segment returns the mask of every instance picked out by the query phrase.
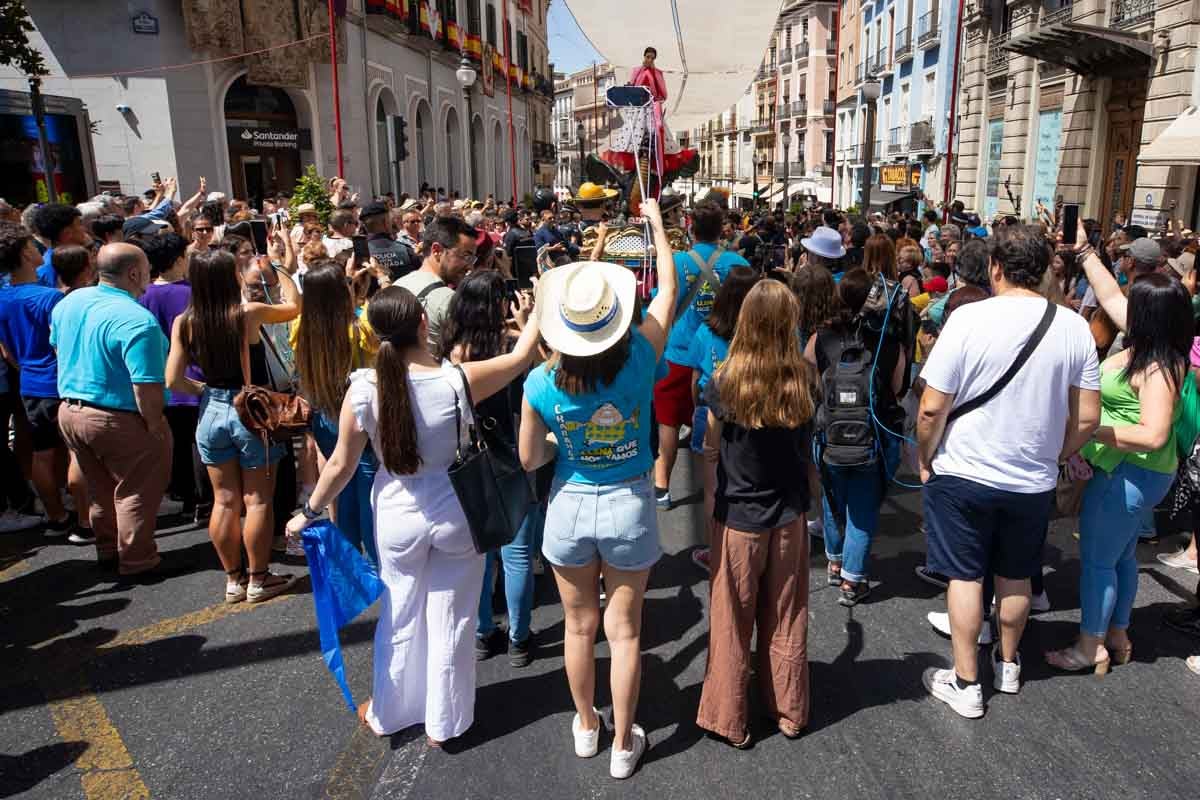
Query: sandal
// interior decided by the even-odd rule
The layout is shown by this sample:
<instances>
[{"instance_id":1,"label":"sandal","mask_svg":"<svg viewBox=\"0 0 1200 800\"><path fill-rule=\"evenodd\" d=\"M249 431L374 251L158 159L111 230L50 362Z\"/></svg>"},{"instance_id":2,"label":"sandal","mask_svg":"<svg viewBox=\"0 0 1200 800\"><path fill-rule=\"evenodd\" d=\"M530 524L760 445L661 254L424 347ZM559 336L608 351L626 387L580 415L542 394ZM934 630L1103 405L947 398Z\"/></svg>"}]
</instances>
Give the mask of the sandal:
<instances>
[{"instance_id":1,"label":"sandal","mask_svg":"<svg viewBox=\"0 0 1200 800\"><path fill-rule=\"evenodd\" d=\"M1132 659L1132 653L1133 649L1132 644L1123 647L1117 647L1106 642L1105 646L1108 651L1111 665L1127 665Z\"/></svg>"},{"instance_id":2,"label":"sandal","mask_svg":"<svg viewBox=\"0 0 1200 800\"><path fill-rule=\"evenodd\" d=\"M841 582L841 595L837 602L844 607L853 607L866 598L871 594L871 588L868 581L864 580L856 583L845 581Z\"/></svg>"},{"instance_id":3,"label":"sandal","mask_svg":"<svg viewBox=\"0 0 1200 800\"><path fill-rule=\"evenodd\" d=\"M248 579L243 569L241 568L235 570L226 572L227 580L224 597L225 604L235 604L246 600ZM238 578L234 582L230 582L234 577Z\"/></svg>"},{"instance_id":4,"label":"sandal","mask_svg":"<svg viewBox=\"0 0 1200 800\"><path fill-rule=\"evenodd\" d=\"M786 738L794 740L800 738L804 729L785 719L781 718L778 721L778 728L781 734Z\"/></svg>"},{"instance_id":5,"label":"sandal","mask_svg":"<svg viewBox=\"0 0 1200 800\"><path fill-rule=\"evenodd\" d=\"M830 562L827 567L827 583L829 586L838 587L842 584L840 563Z\"/></svg>"},{"instance_id":6,"label":"sandal","mask_svg":"<svg viewBox=\"0 0 1200 800\"><path fill-rule=\"evenodd\" d=\"M1102 676L1108 673L1111 663L1109 656L1099 661L1094 661L1083 654L1078 650L1076 644L1062 650L1046 652L1045 657L1046 662L1055 669L1068 672L1083 672L1091 670L1095 675Z\"/></svg>"},{"instance_id":7,"label":"sandal","mask_svg":"<svg viewBox=\"0 0 1200 800\"><path fill-rule=\"evenodd\" d=\"M293 575L282 575L271 573L268 569L258 572L251 572L247 574L252 578L246 591L246 601L251 604L265 601L278 595L290 588L297 578ZM263 578L256 584L253 578Z\"/></svg>"}]
</instances>

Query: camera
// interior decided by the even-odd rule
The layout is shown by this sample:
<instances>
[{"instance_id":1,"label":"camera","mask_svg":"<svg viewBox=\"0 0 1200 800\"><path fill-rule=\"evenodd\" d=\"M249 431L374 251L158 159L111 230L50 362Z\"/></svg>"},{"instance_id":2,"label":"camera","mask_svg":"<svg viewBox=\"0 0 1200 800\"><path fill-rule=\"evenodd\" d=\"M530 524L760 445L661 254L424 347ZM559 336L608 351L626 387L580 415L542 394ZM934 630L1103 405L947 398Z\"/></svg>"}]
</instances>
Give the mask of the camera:
<instances>
[{"instance_id":1,"label":"camera","mask_svg":"<svg viewBox=\"0 0 1200 800\"><path fill-rule=\"evenodd\" d=\"M131 109L129 105L122 103L118 103L115 108L119 113L124 114L129 113Z\"/></svg>"}]
</instances>

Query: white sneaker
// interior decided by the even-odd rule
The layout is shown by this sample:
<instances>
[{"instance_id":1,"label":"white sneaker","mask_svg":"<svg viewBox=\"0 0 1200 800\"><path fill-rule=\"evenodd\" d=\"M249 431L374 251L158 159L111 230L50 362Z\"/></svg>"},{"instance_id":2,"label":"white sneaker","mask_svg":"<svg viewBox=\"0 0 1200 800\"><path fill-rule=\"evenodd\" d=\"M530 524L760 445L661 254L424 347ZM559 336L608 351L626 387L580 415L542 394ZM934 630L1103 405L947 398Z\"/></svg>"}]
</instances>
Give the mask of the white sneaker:
<instances>
[{"instance_id":1,"label":"white sneaker","mask_svg":"<svg viewBox=\"0 0 1200 800\"><path fill-rule=\"evenodd\" d=\"M1049 611L1051 607L1047 592L1043 590L1040 594L1031 596L1031 613L1043 613Z\"/></svg>"},{"instance_id":2,"label":"white sneaker","mask_svg":"<svg viewBox=\"0 0 1200 800\"><path fill-rule=\"evenodd\" d=\"M9 510L0 515L0 533L10 533L28 530L39 526L44 523L44 517L22 514L13 510Z\"/></svg>"},{"instance_id":3,"label":"white sneaker","mask_svg":"<svg viewBox=\"0 0 1200 800\"><path fill-rule=\"evenodd\" d=\"M579 714L574 715L572 723L572 730L576 755L581 758L592 758L598 753L600 735L604 727L603 719L597 709L592 708L597 720L597 727L591 731L583 730Z\"/></svg>"},{"instance_id":4,"label":"white sneaker","mask_svg":"<svg viewBox=\"0 0 1200 800\"><path fill-rule=\"evenodd\" d=\"M1008 694L1017 694L1020 689L1020 679L1021 663L1019 653L1017 654L1015 662L1004 662L1001 657L999 644L993 648L992 660L993 670L993 684L996 691Z\"/></svg>"},{"instance_id":5,"label":"white sneaker","mask_svg":"<svg viewBox=\"0 0 1200 800\"><path fill-rule=\"evenodd\" d=\"M958 688L954 669L938 669L930 667L923 674L923 684L932 696L948 705L957 713L966 718L975 719L983 716L984 710L981 686L977 683L963 689Z\"/></svg>"},{"instance_id":6,"label":"white sneaker","mask_svg":"<svg viewBox=\"0 0 1200 800\"><path fill-rule=\"evenodd\" d=\"M927 621L937 632L947 637L951 637L951 628L948 612L928 612ZM980 646L992 645L994 639L990 620L985 618L977 641Z\"/></svg>"},{"instance_id":7,"label":"white sneaker","mask_svg":"<svg viewBox=\"0 0 1200 800\"><path fill-rule=\"evenodd\" d=\"M611 752L610 765L610 775L615 779L623 780L629 778L635 770L647 747L647 739L644 731L638 724L632 724L631 729L632 750L626 751L619 751L614 747Z\"/></svg>"},{"instance_id":8,"label":"white sneaker","mask_svg":"<svg viewBox=\"0 0 1200 800\"><path fill-rule=\"evenodd\" d=\"M1168 567L1182 569L1195 574L1200 573L1196 559L1188 558L1186 554L1186 549L1182 549L1174 553L1170 554L1159 553L1156 557L1159 562Z\"/></svg>"}]
</instances>

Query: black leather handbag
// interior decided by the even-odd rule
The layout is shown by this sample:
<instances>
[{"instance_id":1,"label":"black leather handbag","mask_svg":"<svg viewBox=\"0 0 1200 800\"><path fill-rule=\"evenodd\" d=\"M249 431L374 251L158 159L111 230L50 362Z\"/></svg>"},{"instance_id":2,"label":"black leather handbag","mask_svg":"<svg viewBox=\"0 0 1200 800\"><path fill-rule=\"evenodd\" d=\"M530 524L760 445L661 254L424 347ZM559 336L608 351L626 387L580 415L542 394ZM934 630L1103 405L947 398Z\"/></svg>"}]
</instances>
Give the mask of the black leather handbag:
<instances>
[{"instance_id":1,"label":"black leather handbag","mask_svg":"<svg viewBox=\"0 0 1200 800\"><path fill-rule=\"evenodd\" d=\"M514 449L485 424L468 426L468 440L464 446L461 428L461 412L456 391L455 406L457 445L455 462L446 472L467 519L475 549L481 554L493 551L512 542L524 521L533 500L532 487ZM456 365L462 380L468 403L474 407L465 373Z\"/></svg>"}]
</instances>

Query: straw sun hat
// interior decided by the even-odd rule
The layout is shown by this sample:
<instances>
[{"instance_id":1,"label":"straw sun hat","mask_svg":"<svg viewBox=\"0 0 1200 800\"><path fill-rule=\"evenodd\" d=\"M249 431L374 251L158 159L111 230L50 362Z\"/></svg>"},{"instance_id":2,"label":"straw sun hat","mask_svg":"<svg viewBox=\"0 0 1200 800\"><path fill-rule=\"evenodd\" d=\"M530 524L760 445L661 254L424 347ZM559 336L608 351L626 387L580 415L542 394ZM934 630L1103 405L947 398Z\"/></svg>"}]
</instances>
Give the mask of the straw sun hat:
<instances>
[{"instance_id":1,"label":"straw sun hat","mask_svg":"<svg viewBox=\"0 0 1200 800\"><path fill-rule=\"evenodd\" d=\"M562 354L572 356L590 356L602 353L620 340L631 324L636 300L636 278L632 271L623 266L601 262L581 262L551 269L541 277L537 306L541 335L552 348Z\"/></svg>"}]
</instances>

